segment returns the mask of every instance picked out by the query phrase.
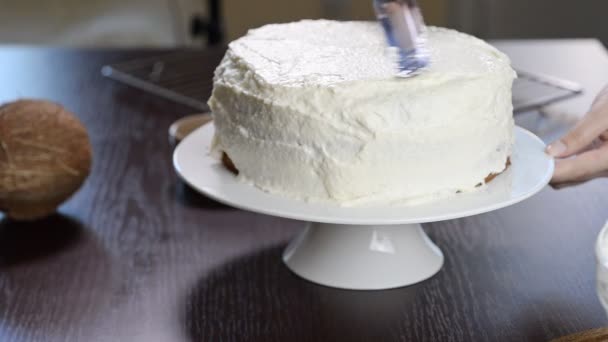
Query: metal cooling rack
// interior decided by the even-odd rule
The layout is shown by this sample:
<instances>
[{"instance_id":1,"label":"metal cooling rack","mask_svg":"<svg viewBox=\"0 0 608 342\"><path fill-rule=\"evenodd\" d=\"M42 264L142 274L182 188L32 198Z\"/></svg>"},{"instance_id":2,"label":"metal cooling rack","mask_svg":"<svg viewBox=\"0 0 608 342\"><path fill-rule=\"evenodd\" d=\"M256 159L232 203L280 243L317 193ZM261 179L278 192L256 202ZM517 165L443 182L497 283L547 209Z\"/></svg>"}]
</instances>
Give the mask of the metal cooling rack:
<instances>
[{"instance_id":1,"label":"metal cooling rack","mask_svg":"<svg viewBox=\"0 0 608 342\"><path fill-rule=\"evenodd\" d=\"M207 97L211 92L213 84L208 71L201 67L201 62L204 58L204 53L193 51L180 52L147 58L137 59L104 66L101 71L103 75L110 78L145 91L203 111L208 111Z\"/></svg>"},{"instance_id":2,"label":"metal cooling rack","mask_svg":"<svg viewBox=\"0 0 608 342\"><path fill-rule=\"evenodd\" d=\"M566 80L551 76L517 70L518 77L513 84L513 100L514 112L518 113L540 108L558 101L564 100L582 93L583 89L579 84Z\"/></svg>"},{"instance_id":3,"label":"metal cooling rack","mask_svg":"<svg viewBox=\"0 0 608 342\"><path fill-rule=\"evenodd\" d=\"M202 111L208 111L206 103L208 94L212 91L212 82L208 73L199 67L204 55L200 52L189 51L169 54L150 58L138 59L105 66L101 69L103 75L129 85ZM576 83L554 77L518 70L518 77L513 84L513 103L515 112L522 112L539 108L547 105L576 95L582 92L582 87Z\"/></svg>"}]
</instances>

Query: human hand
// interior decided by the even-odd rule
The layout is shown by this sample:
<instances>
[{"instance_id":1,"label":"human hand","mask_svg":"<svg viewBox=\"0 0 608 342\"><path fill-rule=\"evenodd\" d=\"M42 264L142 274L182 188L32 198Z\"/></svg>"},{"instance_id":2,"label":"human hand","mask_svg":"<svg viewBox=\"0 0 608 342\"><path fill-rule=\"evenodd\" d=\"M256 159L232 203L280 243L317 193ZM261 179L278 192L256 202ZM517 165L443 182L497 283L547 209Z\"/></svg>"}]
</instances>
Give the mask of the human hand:
<instances>
[{"instance_id":1,"label":"human hand","mask_svg":"<svg viewBox=\"0 0 608 342\"><path fill-rule=\"evenodd\" d=\"M562 185L570 183L578 183L590 180L597 177L608 176L608 85L598 94L589 111L572 130L559 140L549 145L546 150L548 154L556 158L555 171L551 181L551 185Z\"/></svg>"}]
</instances>

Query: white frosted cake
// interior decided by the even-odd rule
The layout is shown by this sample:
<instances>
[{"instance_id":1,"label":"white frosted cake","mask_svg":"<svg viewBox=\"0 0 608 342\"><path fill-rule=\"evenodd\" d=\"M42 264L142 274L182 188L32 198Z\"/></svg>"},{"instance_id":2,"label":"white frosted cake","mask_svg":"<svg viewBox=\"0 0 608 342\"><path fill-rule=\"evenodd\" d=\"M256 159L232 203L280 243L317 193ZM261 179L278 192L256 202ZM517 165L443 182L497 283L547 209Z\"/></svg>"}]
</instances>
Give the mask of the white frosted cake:
<instances>
[{"instance_id":1,"label":"white frosted cake","mask_svg":"<svg viewBox=\"0 0 608 342\"><path fill-rule=\"evenodd\" d=\"M452 30L430 27L426 35L431 56L431 66L418 76L406 79L395 77L396 65L394 52L387 48L381 26L374 22L340 22L323 20L307 21L269 25L249 31L247 35L231 43L215 74L213 94L209 101L214 116L215 134L213 151L224 154L224 163L237 172L239 179L269 192L299 199L354 204L379 201L394 201L441 197L475 189L506 168L513 144L513 128L511 88L515 75L506 56L481 40Z\"/></svg>"}]
</instances>

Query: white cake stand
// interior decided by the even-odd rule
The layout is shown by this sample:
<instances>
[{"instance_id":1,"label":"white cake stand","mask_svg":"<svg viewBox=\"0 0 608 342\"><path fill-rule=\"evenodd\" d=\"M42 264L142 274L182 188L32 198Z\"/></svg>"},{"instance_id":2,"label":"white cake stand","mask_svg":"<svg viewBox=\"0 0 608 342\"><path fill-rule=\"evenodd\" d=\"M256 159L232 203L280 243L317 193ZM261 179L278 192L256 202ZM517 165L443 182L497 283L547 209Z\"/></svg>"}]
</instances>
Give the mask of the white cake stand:
<instances>
[{"instance_id":1,"label":"white cake stand","mask_svg":"<svg viewBox=\"0 0 608 342\"><path fill-rule=\"evenodd\" d=\"M234 175L225 169L222 164L208 153L214 130L213 125L205 125L189 135L179 144L174 153L174 167L183 180L206 196L234 207L271 215L310 222L307 228L289 244L283 255L284 262L296 274L312 282L337 288L366 290L395 288L414 284L432 276L440 270L444 260L441 250L430 240L421 227L421 223L438 221L470 216L502 208L524 200L541 190L549 181L553 172L553 160L544 153L544 143L531 133L516 127L516 141L509 169L480 190L441 200L404 206L380 205L365 207L349 207L300 201L266 193L253 186L239 182Z\"/></svg>"}]
</instances>

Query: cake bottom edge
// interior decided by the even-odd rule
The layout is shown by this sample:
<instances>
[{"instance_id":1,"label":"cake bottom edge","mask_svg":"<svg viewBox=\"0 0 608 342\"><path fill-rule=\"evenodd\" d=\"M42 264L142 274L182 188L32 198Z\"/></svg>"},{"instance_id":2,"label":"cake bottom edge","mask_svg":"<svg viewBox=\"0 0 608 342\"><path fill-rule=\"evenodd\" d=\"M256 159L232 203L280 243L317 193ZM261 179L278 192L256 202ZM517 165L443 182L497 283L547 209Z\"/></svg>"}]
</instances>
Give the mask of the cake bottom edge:
<instances>
[{"instance_id":1,"label":"cake bottom edge","mask_svg":"<svg viewBox=\"0 0 608 342\"><path fill-rule=\"evenodd\" d=\"M492 173L485 177L484 180L476 185L476 188L482 187L482 186L491 182L497 177L503 173L508 170L511 165L511 157L509 156L506 161L505 168L501 171L496 173ZM224 167L234 175L239 175L239 171L236 167L232 160L226 152L222 152L221 161ZM460 193L463 191L457 191L454 193Z\"/></svg>"}]
</instances>

